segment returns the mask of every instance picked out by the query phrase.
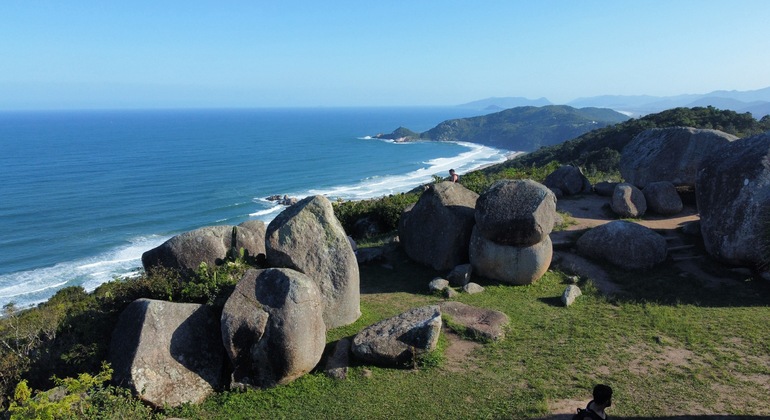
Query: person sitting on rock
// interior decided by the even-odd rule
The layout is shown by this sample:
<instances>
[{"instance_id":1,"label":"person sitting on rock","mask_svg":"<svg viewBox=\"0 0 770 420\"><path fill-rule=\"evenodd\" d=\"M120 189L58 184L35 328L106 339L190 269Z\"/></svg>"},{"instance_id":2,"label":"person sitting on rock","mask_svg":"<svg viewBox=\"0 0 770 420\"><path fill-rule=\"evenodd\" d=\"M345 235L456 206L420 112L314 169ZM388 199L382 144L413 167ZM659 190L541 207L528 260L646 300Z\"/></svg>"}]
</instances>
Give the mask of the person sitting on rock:
<instances>
[{"instance_id":1,"label":"person sitting on rock","mask_svg":"<svg viewBox=\"0 0 770 420\"><path fill-rule=\"evenodd\" d=\"M454 169L450 169L449 171L450 177L449 177L451 182L455 183L458 182L459 178L460 177L456 174Z\"/></svg>"}]
</instances>

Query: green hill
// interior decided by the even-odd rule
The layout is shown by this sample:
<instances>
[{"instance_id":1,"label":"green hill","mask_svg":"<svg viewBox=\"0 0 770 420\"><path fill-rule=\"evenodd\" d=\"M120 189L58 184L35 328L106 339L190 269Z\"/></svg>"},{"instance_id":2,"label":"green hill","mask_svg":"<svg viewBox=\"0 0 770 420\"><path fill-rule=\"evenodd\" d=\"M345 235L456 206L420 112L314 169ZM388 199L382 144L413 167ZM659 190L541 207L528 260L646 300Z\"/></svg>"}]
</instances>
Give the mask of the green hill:
<instances>
[{"instance_id":1,"label":"green hill","mask_svg":"<svg viewBox=\"0 0 770 420\"><path fill-rule=\"evenodd\" d=\"M555 160L563 164L571 164L601 171L616 171L621 151L636 135L647 129L680 126L720 130L741 137L751 136L770 130L770 117L767 116L758 121L749 113L739 113L729 110L720 110L713 107L696 107L694 108L676 108L634 119L610 126L597 129L583 134L578 137L565 142L544 147L506 163L488 169L493 171L511 167L539 167Z\"/></svg>"},{"instance_id":2,"label":"green hill","mask_svg":"<svg viewBox=\"0 0 770 420\"><path fill-rule=\"evenodd\" d=\"M554 145L576 137L587 132L613 124L626 121L628 117L609 109L595 108L586 108L578 109L563 105L553 105L540 107L529 106L513 108L483 116L449 120L442 123L420 135L421 139L440 141L458 141L471 142L508 150L523 151L535 150L542 146Z\"/></svg>"}]
</instances>

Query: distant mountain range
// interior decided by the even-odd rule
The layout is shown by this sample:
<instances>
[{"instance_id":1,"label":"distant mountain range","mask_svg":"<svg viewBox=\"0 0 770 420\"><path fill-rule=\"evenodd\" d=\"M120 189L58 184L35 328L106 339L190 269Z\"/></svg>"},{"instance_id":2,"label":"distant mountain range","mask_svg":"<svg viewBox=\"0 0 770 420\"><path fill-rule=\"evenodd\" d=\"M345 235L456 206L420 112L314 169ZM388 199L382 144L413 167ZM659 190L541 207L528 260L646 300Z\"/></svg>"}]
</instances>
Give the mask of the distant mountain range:
<instances>
[{"instance_id":1,"label":"distant mountain range","mask_svg":"<svg viewBox=\"0 0 770 420\"><path fill-rule=\"evenodd\" d=\"M688 94L665 97L642 95L631 96L617 95L607 95L575 99L565 104L577 108L592 107L609 108L630 116L640 116L658 112L677 107L701 107L712 106L719 109L731 110L741 113L750 112L757 120L770 113L770 87L762 89L749 91L731 91L721 90L703 94ZM498 110L521 106L540 106L553 104L547 99L543 98L532 100L520 97L502 97L500 98L490 98L459 105L457 107L487 110Z\"/></svg>"}]
</instances>

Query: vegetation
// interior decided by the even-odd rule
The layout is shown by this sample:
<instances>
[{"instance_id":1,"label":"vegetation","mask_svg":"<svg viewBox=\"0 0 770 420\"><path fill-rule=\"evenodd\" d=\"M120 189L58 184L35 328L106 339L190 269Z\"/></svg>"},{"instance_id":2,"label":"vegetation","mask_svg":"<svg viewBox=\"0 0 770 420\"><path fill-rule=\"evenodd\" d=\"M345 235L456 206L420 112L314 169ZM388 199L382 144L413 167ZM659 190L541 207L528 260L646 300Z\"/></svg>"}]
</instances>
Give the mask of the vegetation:
<instances>
[{"instance_id":1,"label":"vegetation","mask_svg":"<svg viewBox=\"0 0 770 420\"><path fill-rule=\"evenodd\" d=\"M346 232L352 233L357 231L356 223L362 220L367 220L376 226L378 232L389 232L397 230L399 221L401 214L406 207L417 202L419 198L419 192L415 191L411 192L392 195L376 199L356 201L340 201L333 204L335 215L340 221Z\"/></svg>"},{"instance_id":2,"label":"vegetation","mask_svg":"<svg viewBox=\"0 0 770 420\"><path fill-rule=\"evenodd\" d=\"M502 165L498 170L510 167L522 167L541 166L553 161L582 167L589 171L613 172L617 170L621 150L637 135L647 129L680 126L684 126L705 129L717 129L741 137L759 134L770 130L770 116L765 116L759 122L749 113L740 114L729 110L720 110L710 106L693 108L676 108L592 131L564 143L543 148Z\"/></svg>"},{"instance_id":3,"label":"vegetation","mask_svg":"<svg viewBox=\"0 0 770 420\"><path fill-rule=\"evenodd\" d=\"M81 373L97 373L107 358L109 340L118 317L128 304L139 298L147 298L181 302L207 303L216 307L221 307L237 281L249 266L243 260L235 260L216 267L209 267L203 264L191 279L183 282L178 272L167 269L157 269L136 278L117 280L103 284L90 294L80 287L69 287L61 290L46 302L31 310L19 310L11 304L4 306L4 316L0 321L0 395L4 398L1 402L7 405L9 396L17 383L24 378L33 389L47 389L56 385L53 377L76 377Z\"/></svg>"}]
</instances>

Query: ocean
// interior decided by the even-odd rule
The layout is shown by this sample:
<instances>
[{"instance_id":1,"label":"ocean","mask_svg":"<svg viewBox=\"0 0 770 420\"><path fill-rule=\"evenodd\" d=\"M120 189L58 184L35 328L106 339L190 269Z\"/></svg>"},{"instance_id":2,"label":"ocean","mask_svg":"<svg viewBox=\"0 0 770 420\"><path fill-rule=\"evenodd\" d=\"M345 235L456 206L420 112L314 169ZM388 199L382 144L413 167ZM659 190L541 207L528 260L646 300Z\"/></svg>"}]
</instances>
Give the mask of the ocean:
<instances>
[{"instance_id":1,"label":"ocean","mask_svg":"<svg viewBox=\"0 0 770 420\"><path fill-rule=\"evenodd\" d=\"M447 176L451 167L461 174L479 167L504 161L510 152L467 143L416 142L404 143L373 139L371 135L390 132L402 125L420 133L447 119L482 115L482 110L427 108L322 108L288 109L57 111L0 112L0 307L12 302L20 308L43 302L63 287L78 285L89 291L114 278L135 276L141 269L141 254L180 233L207 225L234 225L253 218L268 222L285 208L265 199L272 195L302 197L319 194L335 199L357 200L404 192L432 180L432 175Z\"/></svg>"}]
</instances>

